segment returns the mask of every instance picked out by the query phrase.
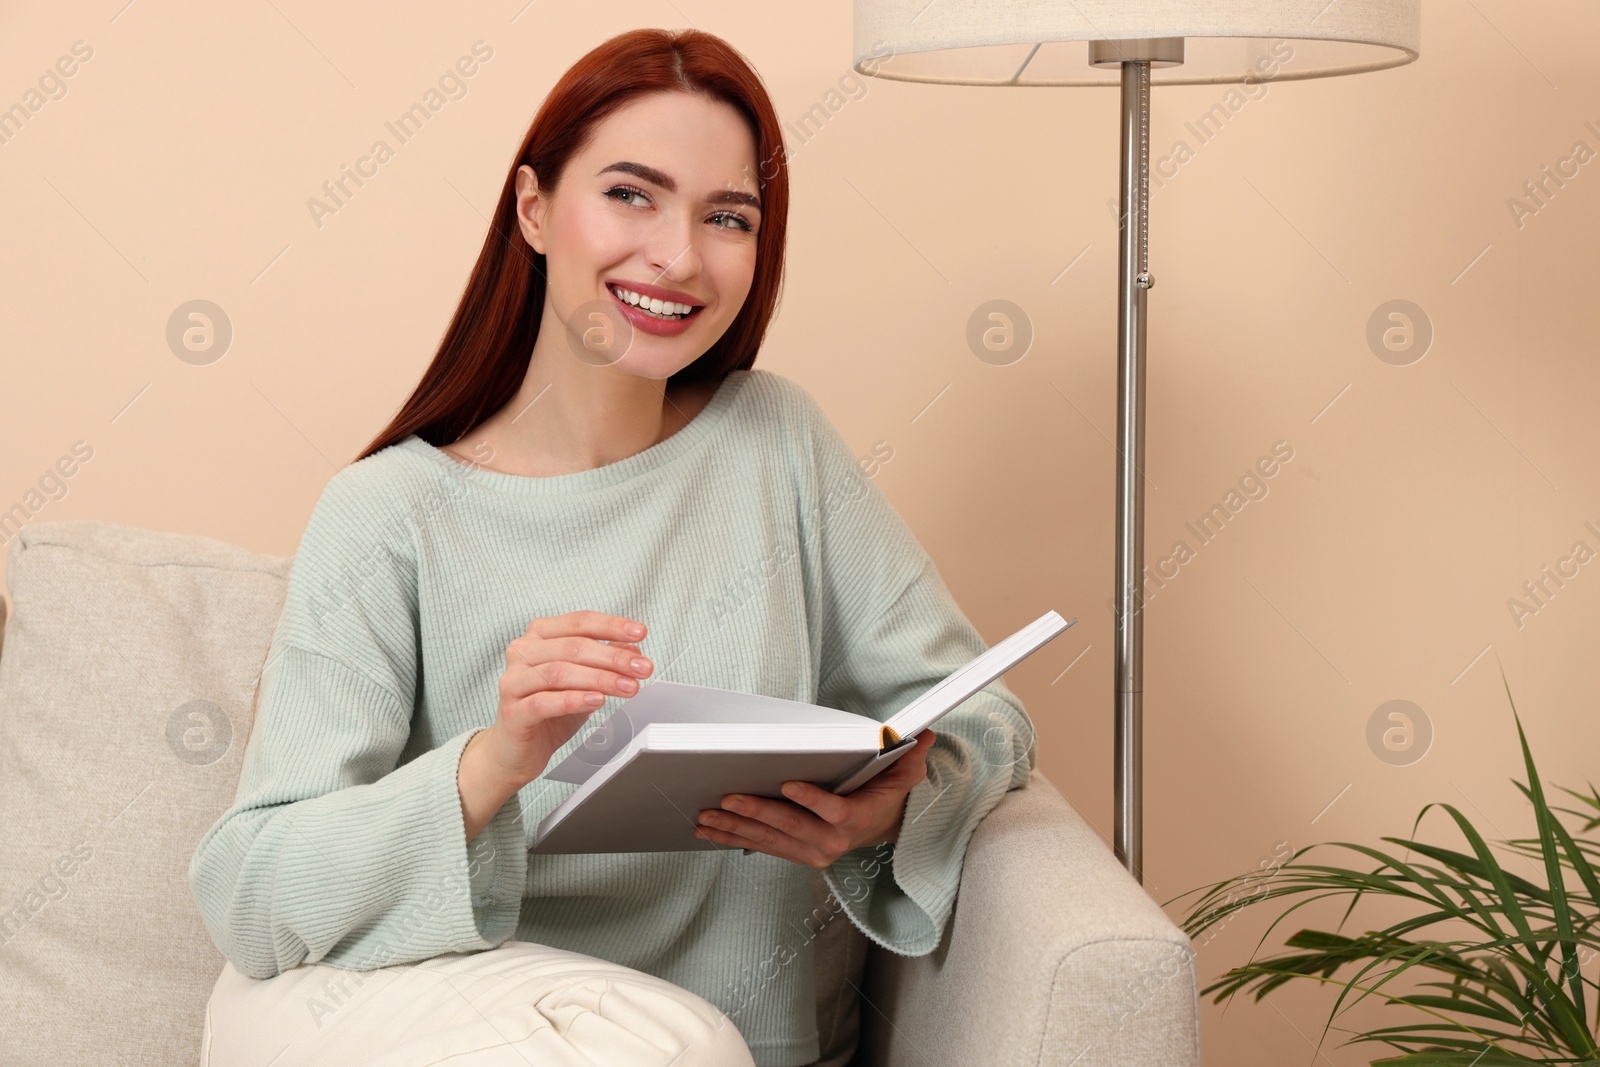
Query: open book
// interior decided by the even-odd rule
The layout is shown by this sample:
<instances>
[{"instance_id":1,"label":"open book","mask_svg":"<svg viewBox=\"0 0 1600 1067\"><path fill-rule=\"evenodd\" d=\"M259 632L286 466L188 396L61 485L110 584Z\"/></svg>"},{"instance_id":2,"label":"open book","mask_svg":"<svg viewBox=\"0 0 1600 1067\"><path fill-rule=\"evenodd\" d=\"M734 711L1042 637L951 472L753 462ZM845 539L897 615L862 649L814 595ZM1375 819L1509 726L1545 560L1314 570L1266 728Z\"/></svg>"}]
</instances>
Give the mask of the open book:
<instances>
[{"instance_id":1,"label":"open book","mask_svg":"<svg viewBox=\"0 0 1600 1067\"><path fill-rule=\"evenodd\" d=\"M793 780L814 782L841 796L850 793L909 751L922 731L1076 622L1052 610L968 662L883 722L846 711L757 694L665 681L649 683L597 726L573 752L541 777L579 786L539 823L531 853L597 853L705 850L724 847L695 835L699 810L720 807L723 795L733 792L782 799L781 784Z\"/></svg>"}]
</instances>

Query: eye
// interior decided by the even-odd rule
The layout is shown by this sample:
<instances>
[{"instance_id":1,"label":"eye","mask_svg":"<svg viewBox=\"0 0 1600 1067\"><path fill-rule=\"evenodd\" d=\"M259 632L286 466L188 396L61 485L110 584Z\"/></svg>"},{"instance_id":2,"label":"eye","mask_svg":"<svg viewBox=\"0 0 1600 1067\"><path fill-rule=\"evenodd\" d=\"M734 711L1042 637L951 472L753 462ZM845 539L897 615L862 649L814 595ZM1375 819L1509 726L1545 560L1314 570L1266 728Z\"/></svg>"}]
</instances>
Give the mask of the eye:
<instances>
[{"instance_id":1,"label":"eye","mask_svg":"<svg viewBox=\"0 0 1600 1067\"><path fill-rule=\"evenodd\" d=\"M743 216L733 212L720 212L712 217L717 220L732 220L737 223L744 233L752 233L753 229L749 222ZM719 221L718 228L728 228L730 227L721 226Z\"/></svg>"},{"instance_id":2,"label":"eye","mask_svg":"<svg viewBox=\"0 0 1600 1067\"><path fill-rule=\"evenodd\" d=\"M613 197L613 193L621 193L625 196L634 195L647 198L647 195L641 190L631 186L625 185L619 185L607 190L603 195L624 202L620 197Z\"/></svg>"}]
</instances>

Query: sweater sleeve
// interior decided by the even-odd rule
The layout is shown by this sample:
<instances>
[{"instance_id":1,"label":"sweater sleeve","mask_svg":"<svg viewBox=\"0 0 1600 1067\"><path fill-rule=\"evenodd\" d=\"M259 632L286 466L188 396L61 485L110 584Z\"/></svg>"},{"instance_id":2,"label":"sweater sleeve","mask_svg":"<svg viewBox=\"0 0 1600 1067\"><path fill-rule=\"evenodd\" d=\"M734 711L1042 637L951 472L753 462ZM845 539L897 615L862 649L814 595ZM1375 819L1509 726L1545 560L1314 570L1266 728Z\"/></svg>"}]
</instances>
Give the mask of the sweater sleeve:
<instances>
[{"instance_id":1,"label":"sweater sleeve","mask_svg":"<svg viewBox=\"0 0 1600 1067\"><path fill-rule=\"evenodd\" d=\"M868 478L838 432L807 395L812 459L810 521L807 558L814 569L812 603L820 676L817 702L883 721L988 647L954 600L936 566L879 488ZM823 871L824 879L857 926L873 941L904 956L932 953L953 910L967 845L975 828L1008 790L1025 786L1037 760L1034 727L1017 697L998 678L934 724L937 742L927 753L927 778L909 791L896 843L852 849Z\"/></svg>"},{"instance_id":2,"label":"sweater sleeve","mask_svg":"<svg viewBox=\"0 0 1600 1067\"><path fill-rule=\"evenodd\" d=\"M311 516L291 568L285 602L260 681L255 713L234 803L202 837L188 867L191 891L215 944L243 975L266 979L305 962L360 970L493 947L514 932L527 873L519 799L513 795L469 846L455 777L471 729L400 763L410 735L419 672L414 544L389 492L378 492L351 466L330 480Z\"/></svg>"}]
</instances>

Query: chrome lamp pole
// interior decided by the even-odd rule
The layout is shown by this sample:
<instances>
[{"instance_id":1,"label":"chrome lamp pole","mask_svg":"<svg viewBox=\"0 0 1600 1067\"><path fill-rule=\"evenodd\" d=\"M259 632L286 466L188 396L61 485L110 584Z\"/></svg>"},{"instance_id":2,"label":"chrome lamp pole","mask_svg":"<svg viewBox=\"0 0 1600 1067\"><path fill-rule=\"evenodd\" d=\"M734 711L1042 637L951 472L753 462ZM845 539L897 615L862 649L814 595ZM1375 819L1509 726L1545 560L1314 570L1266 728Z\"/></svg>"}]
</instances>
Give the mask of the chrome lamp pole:
<instances>
[{"instance_id":1,"label":"chrome lamp pole","mask_svg":"<svg viewBox=\"0 0 1600 1067\"><path fill-rule=\"evenodd\" d=\"M1143 625L1141 584L1144 567L1144 520L1146 313L1148 291L1154 284L1148 261L1150 67L1181 65L1184 53L1183 37L1088 42L1090 66L1120 66L1121 77L1117 439L1119 452L1116 491L1114 666L1114 851L1119 861L1142 883L1143 857L1142 810L1143 784Z\"/></svg>"}]
</instances>

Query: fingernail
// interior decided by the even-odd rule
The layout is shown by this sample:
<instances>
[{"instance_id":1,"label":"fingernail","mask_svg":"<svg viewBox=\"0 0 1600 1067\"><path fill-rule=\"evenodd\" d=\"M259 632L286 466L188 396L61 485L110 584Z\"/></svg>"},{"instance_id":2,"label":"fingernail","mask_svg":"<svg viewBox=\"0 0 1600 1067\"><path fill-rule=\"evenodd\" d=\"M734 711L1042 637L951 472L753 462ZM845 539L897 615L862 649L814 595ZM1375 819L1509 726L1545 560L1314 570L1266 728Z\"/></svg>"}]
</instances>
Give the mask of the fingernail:
<instances>
[{"instance_id":1,"label":"fingernail","mask_svg":"<svg viewBox=\"0 0 1600 1067\"><path fill-rule=\"evenodd\" d=\"M638 637L644 635L645 629L642 625L634 623L626 626L625 631L629 636Z\"/></svg>"},{"instance_id":2,"label":"fingernail","mask_svg":"<svg viewBox=\"0 0 1600 1067\"><path fill-rule=\"evenodd\" d=\"M650 664L648 660L641 658L633 658L630 663L631 669L638 673L643 674L649 670Z\"/></svg>"},{"instance_id":3,"label":"fingernail","mask_svg":"<svg viewBox=\"0 0 1600 1067\"><path fill-rule=\"evenodd\" d=\"M782 786L782 791L784 795L793 799L797 799L802 792L799 786L793 783L787 783Z\"/></svg>"}]
</instances>

